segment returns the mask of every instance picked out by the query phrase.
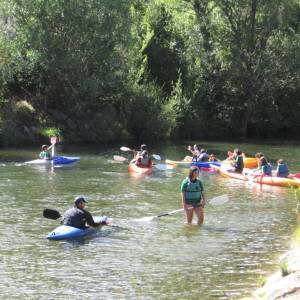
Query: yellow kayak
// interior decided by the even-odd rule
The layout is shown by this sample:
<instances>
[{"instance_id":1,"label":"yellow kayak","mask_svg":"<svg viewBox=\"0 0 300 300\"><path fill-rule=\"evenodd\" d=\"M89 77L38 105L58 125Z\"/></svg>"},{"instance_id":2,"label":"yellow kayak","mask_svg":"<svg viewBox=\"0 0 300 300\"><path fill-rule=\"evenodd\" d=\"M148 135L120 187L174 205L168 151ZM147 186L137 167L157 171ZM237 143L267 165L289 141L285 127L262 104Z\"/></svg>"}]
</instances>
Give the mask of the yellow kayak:
<instances>
[{"instance_id":1,"label":"yellow kayak","mask_svg":"<svg viewBox=\"0 0 300 300\"><path fill-rule=\"evenodd\" d=\"M173 167L180 167L189 168L192 164L192 162L190 161L178 161L170 160L166 159L165 162L165 164L169 165Z\"/></svg>"},{"instance_id":2,"label":"yellow kayak","mask_svg":"<svg viewBox=\"0 0 300 300\"><path fill-rule=\"evenodd\" d=\"M258 166L258 160L254 157L244 157L243 160L244 164L244 168L257 168ZM221 162L224 164L231 164L232 161L230 160L225 160Z\"/></svg>"}]
</instances>

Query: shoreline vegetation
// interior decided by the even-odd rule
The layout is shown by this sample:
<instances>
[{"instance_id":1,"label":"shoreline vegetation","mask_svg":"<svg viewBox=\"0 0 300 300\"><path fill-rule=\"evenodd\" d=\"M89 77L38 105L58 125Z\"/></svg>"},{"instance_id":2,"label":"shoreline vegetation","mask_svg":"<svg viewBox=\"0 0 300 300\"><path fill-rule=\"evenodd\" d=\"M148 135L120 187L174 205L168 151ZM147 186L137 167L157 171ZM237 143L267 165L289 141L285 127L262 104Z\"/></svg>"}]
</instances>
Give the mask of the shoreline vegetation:
<instances>
[{"instance_id":1,"label":"shoreline vegetation","mask_svg":"<svg viewBox=\"0 0 300 300\"><path fill-rule=\"evenodd\" d=\"M134 0L119 0L58 1L51 4L46 1L30 1L3 0L0 7L0 145L13 145L43 140L46 128L57 128L65 142L112 143L123 140L148 140L165 141L169 140L234 138L239 139L299 139L300 124L299 120L300 58L300 4L298 0L284 1L271 0L266 3L256 0L239 1L213 0L155 0L150 1Z\"/></svg>"}]
</instances>

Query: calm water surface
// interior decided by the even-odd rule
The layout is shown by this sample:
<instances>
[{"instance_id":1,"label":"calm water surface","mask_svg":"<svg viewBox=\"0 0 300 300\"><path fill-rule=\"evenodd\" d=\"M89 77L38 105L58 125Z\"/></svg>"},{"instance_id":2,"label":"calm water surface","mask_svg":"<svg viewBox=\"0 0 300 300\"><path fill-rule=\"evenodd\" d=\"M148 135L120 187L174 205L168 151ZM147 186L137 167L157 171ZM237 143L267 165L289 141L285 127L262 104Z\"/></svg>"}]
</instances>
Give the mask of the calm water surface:
<instances>
[{"instance_id":1,"label":"calm water surface","mask_svg":"<svg viewBox=\"0 0 300 300\"><path fill-rule=\"evenodd\" d=\"M177 169L166 171L155 171L151 176L140 179L129 177L126 164L113 163L112 158L114 154L122 155L117 147L108 149L94 147L67 147L58 149L61 155L81 156L81 160L76 166L56 169L23 165L25 161L34 159L38 150L0 150L0 200L2 204L0 235L0 299L239 299L250 294L253 289L259 286L259 278L266 276L276 269L279 256L289 248L291 236L297 225L295 192L291 189L256 185L223 178L215 174L201 173L200 177L204 184L207 199L227 193L231 200L222 206L206 206L205 224L201 227L183 225L184 218L181 213L144 223L135 219L180 208L179 183L188 174L186 169ZM59 221L42 218L43 208L57 208L62 212L71 206L73 197L80 194L85 195L89 201L88 210L111 217L114 223L127 229L106 228L90 239L72 242L47 241L45 235L58 225ZM244 144L239 146L245 152L253 155L256 151L263 151L272 162L281 157L288 161L291 171L300 171L300 145L258 145ZM164 158L179 160L188 154L183 144L156 146L150 149ZM215 143L201 144L221 158L225 158L225 151L238 145Z\"/></svg>"}]
</instances>

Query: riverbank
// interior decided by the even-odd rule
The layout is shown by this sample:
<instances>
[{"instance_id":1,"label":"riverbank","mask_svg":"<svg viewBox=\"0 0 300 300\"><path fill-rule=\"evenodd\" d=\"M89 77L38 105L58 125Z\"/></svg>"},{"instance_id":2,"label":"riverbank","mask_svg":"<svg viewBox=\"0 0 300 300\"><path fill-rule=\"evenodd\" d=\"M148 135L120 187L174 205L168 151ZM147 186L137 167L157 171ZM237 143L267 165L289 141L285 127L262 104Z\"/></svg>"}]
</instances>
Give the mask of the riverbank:
<instances>
[{"instance_id":1,"label":"riverbank","mask_svg":"<svg viewBox=\"0 0 300 300\"><path fill-rule=\"evenodd\" d=\"M279 270L277 271L268 278L264 285L253 293L252 297L244 299L242 300L273 300L277 299L294 300L300 299L300 247L299 240L300 228L298 228L295 233L293 246L290 250L280 257L278 267L279 265Z\"/></svg>"}]
</instances>

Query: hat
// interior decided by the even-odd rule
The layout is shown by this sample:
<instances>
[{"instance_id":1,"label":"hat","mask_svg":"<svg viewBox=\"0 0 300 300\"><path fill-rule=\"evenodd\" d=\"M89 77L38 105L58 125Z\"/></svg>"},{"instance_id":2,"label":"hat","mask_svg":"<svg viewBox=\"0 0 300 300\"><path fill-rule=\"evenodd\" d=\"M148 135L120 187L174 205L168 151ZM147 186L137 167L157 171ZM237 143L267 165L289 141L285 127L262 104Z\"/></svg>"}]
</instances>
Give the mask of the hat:
<instances>
[{"instance_id":1,"label":"hat","mask_svg":"<svg viewBox=\"0 0 300 300\"><path fill-rule=\"evenodd\" d=\"M87 202L84 198L83 196L77 196L76 198L75 196L74 202L75 206L78 206L81 202L85 202L86 203Z\"/></svg>"}]
</instances>

